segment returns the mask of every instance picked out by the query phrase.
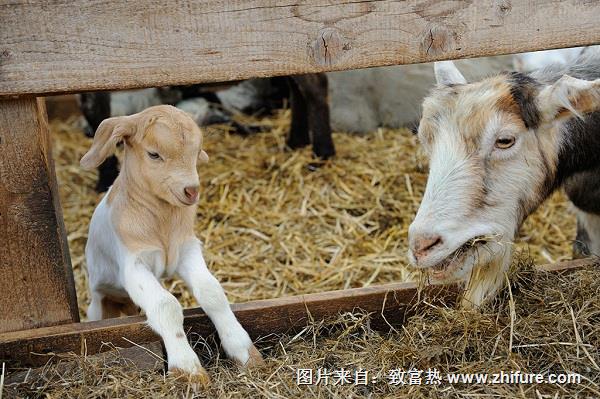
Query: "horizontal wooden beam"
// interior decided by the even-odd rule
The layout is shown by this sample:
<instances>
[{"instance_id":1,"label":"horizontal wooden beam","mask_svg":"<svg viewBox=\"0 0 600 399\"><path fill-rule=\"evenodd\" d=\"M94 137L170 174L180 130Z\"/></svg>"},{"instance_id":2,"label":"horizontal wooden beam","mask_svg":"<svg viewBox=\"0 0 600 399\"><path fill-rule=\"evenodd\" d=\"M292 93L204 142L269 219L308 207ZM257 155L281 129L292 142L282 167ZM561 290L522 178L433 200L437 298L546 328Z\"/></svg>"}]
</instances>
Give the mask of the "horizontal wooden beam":
<instances>
[{"instance_id":1,"label":"horizontal wooden beam","mask_svg":"<svg viewBox=\"0 0 600 399\"><path fill-rule=\"evenodd\" d=\"M17 96L225 81L254 77L293 74L423 62L595 44L600 42L600 3L595 1L565 0L481 1L461 0L436 2L425 0L332 1L321 0L289 1L257 0L183 0L171 3L157 0L133 1L75 1L15 0L0 3L0 96Z\"/></svg>"},{"instance_id":2,"label":"horizontal wooden beam","mask_svg":"<svg viewBox=\"0 0 600 399\"><path fill-rule=\"evenodd\" d=\"M537 266L536 270L544 272L564 272L575 271L585 267L600 267L600 257L594 257L590 258L586 258L573 260L547 264Z\"/></svg>"},{"instance_id":3,"label":"horizontal wooden beam","mask_svg":"<svg viewBox=\"0 0 600 399\"><path fill-rule=\"evenodd\" d=\"M231 305L237 317L254 339L275 334L293 333L305 327L311 320L318 321L334 318L341 313L359 310L371 313L371 327L382 332L401 325L407 317L423 310L423 306L444 304L452 307L461 292L458 285L430 285L419 291L415 283L393 283L384 285L249 302ZM93 322L75 323L23 331L0 334L0 361L7 361L9 365L36 366L43 365L56 354L69 352L91 355L117 347L125 348L154 342L159 339L146 324L144 317L127 317ZM213 325L199 308L185 310L185 325L187 330L205 337L214 333ZM552 272L569 271L593 265L600 266L600 259L585 259L538 267L540 271Z\"/></svg>"},{"instance_id":4,"label":"horizontal wooden beam","mask_svg":"<svg viewBox=\"0 0 600 399\"><path fill-rule=\"evenodd\" d=\"M452 305L459 291L457 286L432 285L419 292L415 283L395 283L386 285L256 301L232 305L233 310L240 322L254 339L275 334L291 333L305 327L312 320L322 320L334 317L341 313L359 310L374 313L371 321L373 328L382 329L401 324L405 316L416 311L414 307L419 298L425 298L431 303ZM145 318L136 316L90 322L68 324L11 333L0 334L0 361L5 361L13 365L37 366L45 364L54 354L69 352L91 355L116 347L131 347L132 343L145 344L159 339L146 324ZM186 330L205 337L214 332L214 327L202 310L197 308L184 310Z\"/></svg>"}]
</instances>

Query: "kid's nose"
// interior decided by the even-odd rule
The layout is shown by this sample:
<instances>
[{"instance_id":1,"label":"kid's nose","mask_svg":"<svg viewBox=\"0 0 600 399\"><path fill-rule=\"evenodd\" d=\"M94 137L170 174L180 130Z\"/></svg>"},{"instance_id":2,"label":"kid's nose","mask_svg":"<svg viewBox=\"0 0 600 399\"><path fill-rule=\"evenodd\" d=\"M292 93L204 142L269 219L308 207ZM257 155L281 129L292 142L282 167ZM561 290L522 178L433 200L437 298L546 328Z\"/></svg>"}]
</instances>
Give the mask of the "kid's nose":
<instances>
[{"instance_id":1,"label":"kid's nose","mask_svg":"<svg viewBox=\"0 0 600 399\"><path fill-rule=\"evenodd\" d=\"M198 194L199 186L187 186L189 187L185 187L184 191L186 198L190 201L195 202L198 198Z\"/></svg>"}]
</instances>

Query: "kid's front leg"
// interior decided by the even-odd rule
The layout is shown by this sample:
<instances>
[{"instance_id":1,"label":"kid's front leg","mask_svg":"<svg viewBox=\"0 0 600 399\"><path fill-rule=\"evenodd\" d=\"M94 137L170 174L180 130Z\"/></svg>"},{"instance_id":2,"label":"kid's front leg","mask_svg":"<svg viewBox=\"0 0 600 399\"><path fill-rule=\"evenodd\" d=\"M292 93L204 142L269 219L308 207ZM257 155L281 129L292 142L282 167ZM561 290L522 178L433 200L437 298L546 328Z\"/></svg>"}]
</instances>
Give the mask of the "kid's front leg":
<instances>
[{"instance_id":1,"label":"kid's front leg","mask_svg":"<svg viewBox=\"0 0 600 399\"><path fill-rule=\"evenodd\" d=\"M183 374L195 385L208 385L210 380L208 375L187 340L183 327L183 314L182 307L174 296L163 287L157 279L145 265L133 261L129 261L124 265L122 278L124 287L134 303L145 311L149 326L162 337L167 354L169 371L176 374Z\"/></svg>"},{"instance_id":2,"label":"kid's front leg","mask_svg":"<svg viewBox=\"0 0 600 399\"><path fill-rule=\"evenodd\" d=\"M202 254L201 242L197 239L192 239L183 246L177 271L179 275L192 290L194 296L202 308L214 324L220 338L223 347L227 355L243 366L253 366L264 363L261 355L254 346L248 334L237 320L232 310L224 292L220 284L210 272L207 267Z\"/></svg>"}]
</instances>

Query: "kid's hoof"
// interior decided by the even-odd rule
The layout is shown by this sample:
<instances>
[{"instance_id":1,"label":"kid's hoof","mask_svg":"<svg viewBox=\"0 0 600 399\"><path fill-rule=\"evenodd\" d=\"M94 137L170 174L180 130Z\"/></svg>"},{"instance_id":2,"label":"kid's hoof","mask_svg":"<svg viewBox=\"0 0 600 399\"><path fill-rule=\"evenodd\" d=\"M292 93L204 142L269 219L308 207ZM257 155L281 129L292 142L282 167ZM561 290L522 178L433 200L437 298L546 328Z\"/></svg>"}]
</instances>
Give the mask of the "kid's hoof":
<instances>
[{"instance_id":1,"label":"kid's hoof","mask_svg":"<svg viewBox=\"0 0 600 399\"><path fill-rule=\"evenodd\" d=\"M211 383L210 377L207 371L201 366L200 369L195 371L191 373L178 368L174 368L169 370L169 374L177 379L181 379L182 381L186 381L192 386L194 390L206 389L210 387Z\"/></svg>"},{"instance_id":2,"label":"kid's hoof","mask_svg":"<svg viewBox=\"0 0 600 399\"><path fill-rule=\"evenodd\" d=\"M249 357L246 363L242 366L248 368L259 367L265 365L265 362L262 356L258 350L256 349L254 345L253 344L249 350L248 349Z\"/></svg>"}]
</instances>

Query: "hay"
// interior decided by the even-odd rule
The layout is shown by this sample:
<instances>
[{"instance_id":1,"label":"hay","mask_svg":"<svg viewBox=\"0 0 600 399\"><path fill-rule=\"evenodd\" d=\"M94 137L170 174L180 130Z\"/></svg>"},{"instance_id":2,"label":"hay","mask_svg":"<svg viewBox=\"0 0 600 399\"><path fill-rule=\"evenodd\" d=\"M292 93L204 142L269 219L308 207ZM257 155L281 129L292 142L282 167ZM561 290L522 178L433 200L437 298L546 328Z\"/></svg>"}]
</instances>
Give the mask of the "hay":
<instances>
[{"instance_id":1,"label":"hay","mask_svg":"<svg viewBox=\"0 0 600 399\"><path fill-rule=\"evenodd\" d=\"M198 393L199 397L240 398L324 398L329 397L350 398L363 397L386 398L523 397L540 398L600 397L600 370L597 365L600 360L600 288L597 282L600 274L598 270L582 270L564 275L553 273L534 273L530 262L520 259L511 279L511 287L502 292L499 299L481 312L422 306L426 311L410 318L401 330L385 335L370 330L368 314L343 314L334 322L314 324L298 335L275 337L258 345L266 356L266 367L243 372L215 353L210 359L203 359L213 380L209 391ZM45 372L19 387L18 394L35 396L43 393L49 398L77 397L86 398L109 397L190 397L192 393L186 383L157 372L137 370L125 361L117 359L107 363L91 361L82 357L73 357L77 361L69 367L47 366ZM398 368L424 370L435 368L443 375L448 372L525 373L554 373L573 372L582 374L581 383L557 385L543 384L450 384L445 381L438 385L425 384L425 374L420 385L390 385L390 371ZM296 384L297 368L340 370L366 370L375 381L365 386L324 384L305 386Z\"/></svg>"},{"instance_id":2,"label":"hay","mask_svg":"<svg viewBox=\"0 0 600 399\"><path fill-rule=\"evenodd\" d=\"M201 171L202 192L196 231L205 243L205 258L233 302L361 286L411 279L411 271L406 268L406 231L418 207L426 179L426 166L413 137L407 130L380 130L365 138L335 133L338 157L313 171L310 151L284 152L285 133L289 125L289 111L282 111L273 117L252 121L263 126L267 132L246 138L228 134L226 126L208 129L206 146L212 161ZM497 397L541 397L557 393L558 397L600 397L600 374L596 369L600 336L599 271L586 270L564 275L531 273L531 261L520 259L511 289L502 293L498 301L481 312L430 307L423 313L411 318L401 330L385 335L370 330L368 314L346 314L333 321L317 323L296 336L273 337L257 345L267 357L267 365L259 370L241 371L217 353L207 354L203 341L196 343L214 383L202 397L246 398L361 397L455 397L461 395L487 395ZM136 370L124 359L103 363L76 356L74 367L48 367L41 375L18 388L17 395L56 397L186 397L192 394L186 383L157 372ZM77 163L90 143L72 123L52 122L61 197L82 316L87 304L84 249L90 215L99 198L93 191L95 172L82 172ZM423 369L434 367L444 372L493 372L497 371L578 372L586 377L580 385L433 385L391 386L385 379L390 368ZM517 246L536 263L569 259L575 223L561 192L545 203L526 223ZM296 368L367 369L378 381L366 386L344 385L297 386L295 378ZM164 282L187 307L196 304L178 280Z\"/></svg>"}]
</instances>

